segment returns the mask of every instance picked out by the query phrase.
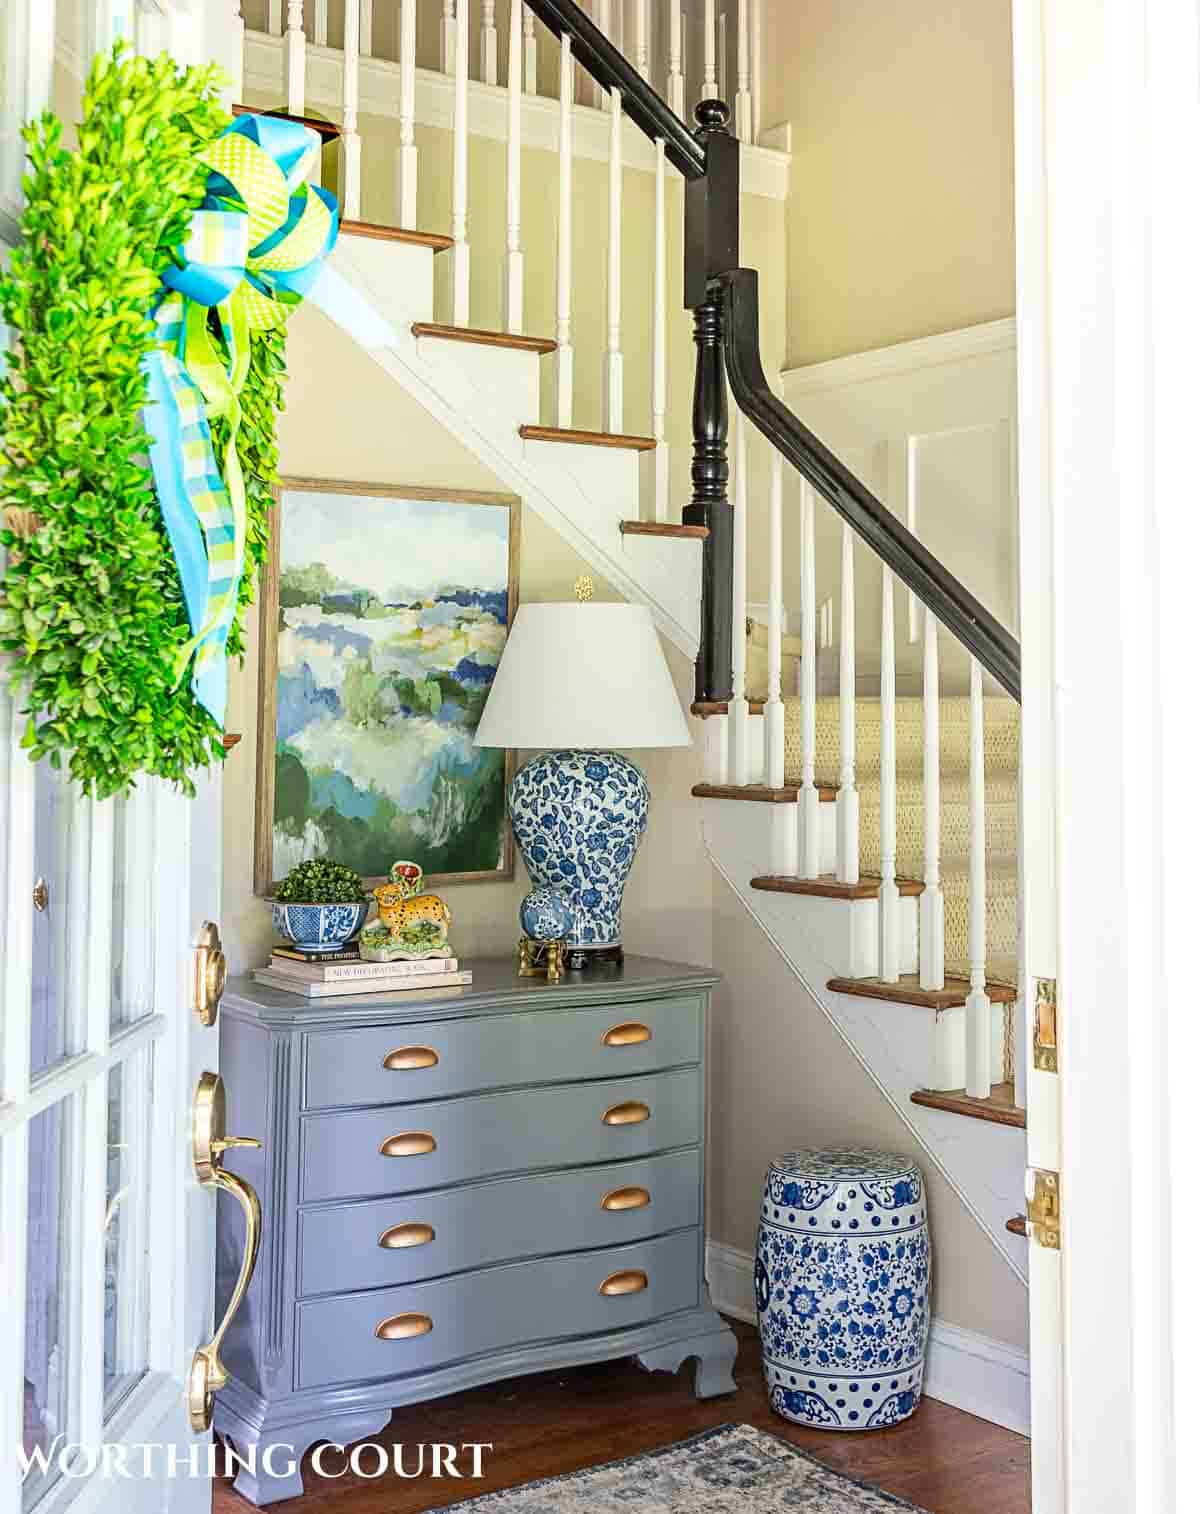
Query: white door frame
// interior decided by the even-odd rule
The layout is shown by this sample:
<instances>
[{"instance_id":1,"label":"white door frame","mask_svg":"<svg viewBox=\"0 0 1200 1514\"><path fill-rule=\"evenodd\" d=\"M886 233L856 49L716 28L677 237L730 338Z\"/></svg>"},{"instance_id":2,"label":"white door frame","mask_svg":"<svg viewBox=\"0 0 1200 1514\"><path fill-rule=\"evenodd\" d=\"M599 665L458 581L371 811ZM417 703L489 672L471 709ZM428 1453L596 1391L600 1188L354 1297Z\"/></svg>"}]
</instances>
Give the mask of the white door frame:
<instances>
[{"instance_id":1,"label":"white door frame","mask_svg":"<svg viewBox=\"0 0 1200 1514\"><path fill-rule=\"evenodd\" d=\"M1196 1459L1174 1443L1185 1406L1172 1398L1199 1351L1194 1266L1179 1233L1194 1156L1196 861L1200 837L1194 736L1197 530L1195 353L1200 331L1200 227L1196 211L1200 133L1200 21L1195 0L1014 0L1021 453L1025 757L1039 765L1044 808L1026 813L1026 870L1057 897L1057 940L1042 942L1040 960L1056 963L1059 997L1063 1253L1038 1258L1040 1269L1061 1269L1062 1347L1033 1321L1035 1514L1172 1514L1200 1506ZM1031 1148L1050 1149L1059 1134L1030 1122Z\"/></svg>"}]
</instances>

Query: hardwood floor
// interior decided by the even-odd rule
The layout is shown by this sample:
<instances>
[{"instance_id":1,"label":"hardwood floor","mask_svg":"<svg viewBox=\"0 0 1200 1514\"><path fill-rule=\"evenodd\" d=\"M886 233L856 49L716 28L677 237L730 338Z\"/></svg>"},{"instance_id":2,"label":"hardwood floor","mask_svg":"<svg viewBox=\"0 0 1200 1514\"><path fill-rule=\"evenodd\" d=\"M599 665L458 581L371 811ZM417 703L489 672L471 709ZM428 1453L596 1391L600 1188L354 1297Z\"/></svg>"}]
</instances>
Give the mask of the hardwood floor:
<instances>
[{"instance_id":1,"label":"hardwood floor","mask_svg":"<svg viewBox=\"0 0 1200 1514\"><path fill-rule=\"evenodd\" d=\"M306 1497L269 1506L285 1514L421 1514L482 1493L561 1474L667 1444L726 1422L750 1422L801 1446L828 1465L905 1498L931 1514L1030 1514L1030 1444L1020 1436L927 1398L912 1419L894 1428L854 1435L803 1430L778 1418L768 1408L760 1370L757 1335L749 1327L735 1324L740 1343L737 1395L700 1404L692 1397L689 1367L676 1376L643 1373L633 1362L617 1362L519 1378L398 1411L375 1442L404 1444L409 1467L420 1443L493 1442L495 1450L484 1455L484 1478L478 1481L382 1478L322 1480L305 1467ZM216 1485L214 1514L246 1514L249 1506L225 1484Z\"/></svg>"}]
</instances>

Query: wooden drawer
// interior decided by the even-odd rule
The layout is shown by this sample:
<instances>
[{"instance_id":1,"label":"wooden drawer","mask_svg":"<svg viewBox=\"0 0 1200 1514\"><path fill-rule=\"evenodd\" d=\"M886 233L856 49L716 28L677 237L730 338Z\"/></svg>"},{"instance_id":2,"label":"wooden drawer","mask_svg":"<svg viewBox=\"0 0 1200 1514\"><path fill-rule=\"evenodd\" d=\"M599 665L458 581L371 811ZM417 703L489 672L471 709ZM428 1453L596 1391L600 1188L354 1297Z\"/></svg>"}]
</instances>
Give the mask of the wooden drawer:
<instances>
[{"instance_id":1,"label":"wooden drawer","mask_svg":"<svg viewBox=\"0 0 1200 1514\"><path fill-rule=\"evenodd\" d=\"M301 1122L301 1202L419 1192L466 1181L525 1171L624 1160L700 1143L702 1138L700 1070L692 1069L650 1077L514 1091L382 1109L307 1116Z\"/></svg>"},{"instance_id":2,"label":"wooden drawer","mask_svg":"<svg viewBox=\"0 0 1200 1514\"><path fill-rule=\"evenodd\" d=\"M700 1231L690 1230L635 1245L482 1270L437 1280L298 1304L298 1388L305 1389L353 1381L396 1378L519 1345L617 1331L697 1306L700 1300ZM641 1290L607 1295L600 1290L611 1279L617 1288L645 1279Z\"/></svg>"},{"instance_id":3,"label":"wooden drawer","mask_svg":"<svg viewBox=\"0 0 1200 1514\"><path fill-rule=\"evenodd\" d=\"M507 1087L638 1074L697 1063L701 1060L702 999L696 995L576 1011L551 1010L389 1028L310 1032L306 1037L305 1108L314 1109L408 1102Z\"/></svg>"},{"instance_id":4,"label":"wooden drawer","mask_svg":"<svg viewBox=\"0 0 1200 1514\"><path fill-rule=\"evenodd\" d=\"M623 1244L700 1224L700 1151L694 1148L640 1161L513 1178L399 1198L305 1209L300 1213L299 1290L305 1296L397 1285L517 1259Z\"/></svg>"}]
</instances>

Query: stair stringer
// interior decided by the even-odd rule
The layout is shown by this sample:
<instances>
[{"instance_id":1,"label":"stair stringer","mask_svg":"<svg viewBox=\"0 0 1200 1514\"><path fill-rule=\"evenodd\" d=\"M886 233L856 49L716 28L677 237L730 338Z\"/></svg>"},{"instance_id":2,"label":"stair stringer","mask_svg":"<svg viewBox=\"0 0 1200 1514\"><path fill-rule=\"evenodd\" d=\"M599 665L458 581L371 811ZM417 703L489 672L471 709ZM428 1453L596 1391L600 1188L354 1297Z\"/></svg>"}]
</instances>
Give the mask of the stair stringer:
<instances>
[{"instance_id":1,"label":"stair stringer","mask_svg":"<svg viewBox=\"0 0 1200 1514\"><path fill-rule=\"evenodd\" d=\"M492 349L486 370L466 343L419 341L411 332L412 323L432 318L432 252L348 236L342 239L310 298L397 383L545 521L628 600L649 606L660 632L693 661L699 646L702 542L621 535L620 520L640 517L640 493L646 472L637 452L523 440L513 423L510 388L527 384L530 353ZM429 277L422 268L408 268L419 259L429 260ZM489 393L485 372L498 392Z\"/></svg>"},{"instance_id":2,"label":"stair stringer","mask_svg":"<svg viewBox=\"0 0 1200 1514\"><path fill-rule=\"evenodd\" d=\"M832 993L825 986L836 971L823 947L827 933L815 927L815 915L831 907L831 901L751 890L750 879L760 874L771 843L771 805L700 799L702 832L710 860L871 1079L1020 1280L1028 1285L1027 1242L1005 1230L1005 1222L1022 1203L1026 1150L1026 1131L911 1104L910 1093L924 1085L934 1011L922 1008ZM862 909L862 902L837 904L838 909Z\"/></svg>"}]
</instances>

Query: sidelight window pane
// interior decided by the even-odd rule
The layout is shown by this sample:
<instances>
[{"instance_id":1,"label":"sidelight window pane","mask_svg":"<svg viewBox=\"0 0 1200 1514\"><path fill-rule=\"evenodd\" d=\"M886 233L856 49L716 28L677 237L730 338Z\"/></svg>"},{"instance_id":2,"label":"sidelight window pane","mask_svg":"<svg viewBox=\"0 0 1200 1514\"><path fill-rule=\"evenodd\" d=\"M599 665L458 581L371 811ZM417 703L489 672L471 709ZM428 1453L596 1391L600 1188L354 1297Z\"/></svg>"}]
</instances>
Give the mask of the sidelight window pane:
<instances>
[{"instance_id":1,"label":"sidelight window pane","mask_svg":"<svg viewBox=\"0 0 1200 1514\"><path fill-rule=\"evenodd\" d=\"M68 891L72 805L67 780L44 762L37 764L35 775L35 839L32 877L29 884L34 893L30 1071L35 1077L74 1050L68 1020L68 971L82 944L82 921L76 921L74 939L69 933Z\"/></svg>"},{"instance_id":2,"label":"sidelight window pane","mask_svg":"<svg viewBox=\"0 0 1200 1514\"><path fill-rule=\"evenodd\" d=\"M72 1427L67 1424L71 1363L67 1286L69 1241L66 1220L71 1201L67 1158L74 1101L62 1101L31 1120L29 1128L26 1277L26 1327L23 1378L23 1446L28 1457L39 1448L51 1454L58 1436L70 1437ZM59 1478L55 1459L43 1473L34 1462L23 1484L23 1508L29 1511Z\"/></svg>"},{"instance_id":3,"label":"sidelight window pane","mask_svg":"<svg viewBox=\"0 0 1200 1514\"><path fill-rule=\"evenodd\" d=\"M150 1053L146 1051L111 1069L108 1077L107 1154L104 1267L104 1402L108 1419L147 1370L149 1313L147 1251L150 1090Z\"/></svg>"},{"instance_id":4,"label":"sidelight window pane","mask_svg":"<svg viewBox=\"0 0 1200 1514\"><path fill-rule=\"evenodd\" d=\"M110 1024L114 1029L153 1013L154 968L153 797L145 779L133 793L114 802L113 907L112 911Z\"/></svg>"}]
</instances>

